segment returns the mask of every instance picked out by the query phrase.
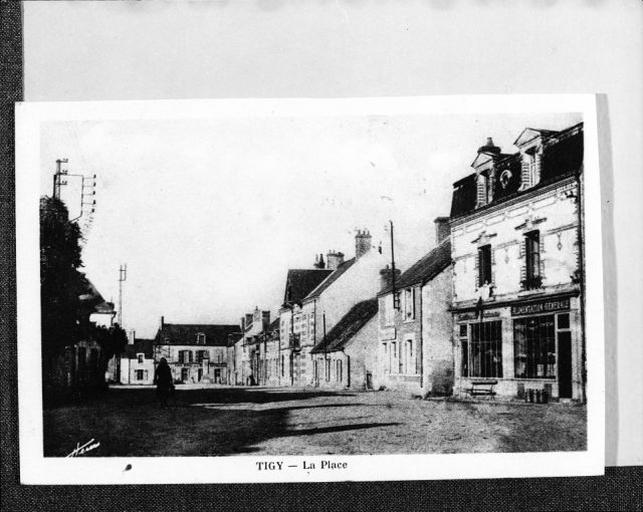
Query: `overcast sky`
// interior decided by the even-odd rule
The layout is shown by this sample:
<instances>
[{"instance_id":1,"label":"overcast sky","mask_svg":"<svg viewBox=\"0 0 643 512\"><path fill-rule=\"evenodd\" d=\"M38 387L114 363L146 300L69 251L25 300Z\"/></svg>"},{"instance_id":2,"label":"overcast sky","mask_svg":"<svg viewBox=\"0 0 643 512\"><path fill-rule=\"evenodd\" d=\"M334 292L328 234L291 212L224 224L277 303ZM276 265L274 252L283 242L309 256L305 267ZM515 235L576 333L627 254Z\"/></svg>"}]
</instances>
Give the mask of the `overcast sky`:
<instances>
[{"instance_id":1,"label":"overcast sky","mask_svg":"<svg viewBox=\"0 0 643 512\"><path fill-rule=\"evenodd\" d=\"M68 172L97 176L96 210L83 253L86 273L107 300L118 301L118 264L128 264L128 279L124 286L123 324L141 337L153 337L163 314L167 323L236 323L241 315L257 306L275 311L281 302L287 268L311 268L316 254L333 248L353 257L355 229L370 229L375 244L382 240L387 255L391 251L384 228L389 218L394 221L397 263L403 270L434 246L433 218L449 214L451 183L471 172L470 164L488 135L507 152L517 151L511 144L525 126L560 129L580 121L580 115L382 116L198 119L62 122L43 124L41 141L42 193L50 195L56 158L69 158ZM64 197L73 213L77 208L78 194L71 177Z\"/></svg>"}]
</instances>

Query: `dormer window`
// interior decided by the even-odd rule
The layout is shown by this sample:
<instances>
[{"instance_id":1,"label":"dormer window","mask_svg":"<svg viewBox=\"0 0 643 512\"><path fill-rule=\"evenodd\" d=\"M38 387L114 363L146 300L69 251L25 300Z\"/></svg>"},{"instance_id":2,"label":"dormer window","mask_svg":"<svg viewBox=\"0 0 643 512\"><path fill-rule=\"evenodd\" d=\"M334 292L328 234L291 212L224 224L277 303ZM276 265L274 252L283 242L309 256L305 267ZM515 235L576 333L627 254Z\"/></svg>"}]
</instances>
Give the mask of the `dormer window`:
<instances>
[{"instance_id":1,"label":"dormer window","mask_svg":"<svg viewBox=\"0 0 643 512\"><path fill-rule=\"evenodd\" d=\"M488 204L489 196L489 188L488 183L489 181L486 175L481 172L477 177L477 195L476 208L482 207Z\"/></svg>"},{"instance_id":2,"label":"dormer window","mask_svg":"<svg viewBox=\"0 0 643 512\"><path fill-rule=\"evenodd\" d=\"M206 337L204 333L197 333L196 338L196 340L197 344L201 344L204 345L206 340Z\"/></svg>"}]
</instances>

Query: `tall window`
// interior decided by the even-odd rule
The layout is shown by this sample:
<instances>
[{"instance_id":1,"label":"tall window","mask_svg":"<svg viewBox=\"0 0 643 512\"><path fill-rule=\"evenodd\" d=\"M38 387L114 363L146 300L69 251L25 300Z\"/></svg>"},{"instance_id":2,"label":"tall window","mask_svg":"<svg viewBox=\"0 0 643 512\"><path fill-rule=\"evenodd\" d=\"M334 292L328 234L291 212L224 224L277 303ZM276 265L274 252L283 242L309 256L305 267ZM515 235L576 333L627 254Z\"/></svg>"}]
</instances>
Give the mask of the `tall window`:
<instances>
[{"instance_id":1,"label":"tall window","mask_svg":"<svg viewBox=\"0 0 643 512\"><path fill-rule=\"evenodd\" d=\"M516 378L556 378L556 353L554 315L548 315L514 320L514 338L515 374Z\"/></svg>"},{"instance_id":2,"label":"tall window","mask_svg":"<svg viewBox=\"0 0 643 512\"><path fill-rule=\"evenodd\" d=\"M542 283L542 279L540 269L540 234L537 230L526 233L524 241L525 245L525 255L526 259L525 264L525 276L526 278L523 284L526 289L531 289L540 287Z\"/></svg>"},{"instance_id":3,"label":"tall window","mask_svg":"<svg viewBox=\"0 0 643 512\"><path fill-rule=\"evenodd\" d=\"M491 250L491 245L486 245L478 248L478 288L486 284L492 284Z\"/></svg>"},{"instance_id":4,"label":"tall window","mask_svg":"<svg viewBox=\"0 0 643 512\"><path fill-rule=\"evenodd\" d=\"M502 344L501 321L489 321L470 324L470 337L467 345L467 339L461 336L464 332L460 331L463 357L467 357L466 365L464 360L462 366L463 376L492 378L497 377L502 377Z\"/></svg>"},{"instance_id":5,"label":"tall window","mask_svg":"<svg viewBox=\"0 0 643 512\"><path fill-rule=\"evenodd\" d=\"M404 292L404 316L405 320L410 320L415 318L415 288L407 288Z\"/></svg>"},{"instance_id":6,"label":"tall window","mask_svg":"<svg viewBox=\"0 0 643 512\"><path fill-rule=\"evenodd\" d=\"M342 382L343 376L342 360L338 359L337 361L336 359L336 381L338 382Z\"/></svg>"},{"instance_id":7,"label":"tall window","mask_svg":"<svg viewBox=\"0 0 643 512\"><path fill-rule=\"evenodd\" d=\"M393 341L390 346L390 364L391 372L393 373L397 373L398 371L397 358L397 342Z\"/></svg>"},{"instance_id":8,"label":"tall window","mask_svg":"<svg viewBox=\"0 0 643 512\"><path fill-rule=\"evenodd\" d=\"M414 358L413 340L409 339L405 343L404 352L403 356L404 356L403 372L407 374L415 374L415 365L413 364Z\"/></svg>"},{"instance_id":9,"label":"tall window","mask_svg":"<svg viewBox=\"0 0 643 512\"><path fill-rule=\"evenodd\" d=\"M330 359L326 357L325 360L325 377L326 381L330 381L331 363Z\"/></svg>"}]
</instances>

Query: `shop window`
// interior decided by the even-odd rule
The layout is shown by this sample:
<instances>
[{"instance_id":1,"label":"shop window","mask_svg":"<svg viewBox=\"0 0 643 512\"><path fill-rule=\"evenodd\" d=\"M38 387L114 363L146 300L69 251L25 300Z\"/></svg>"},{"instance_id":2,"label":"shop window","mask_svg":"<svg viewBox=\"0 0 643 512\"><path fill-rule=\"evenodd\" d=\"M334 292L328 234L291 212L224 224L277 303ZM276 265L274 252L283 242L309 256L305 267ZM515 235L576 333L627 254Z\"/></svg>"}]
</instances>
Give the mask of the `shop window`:
<instances>
[{"instance_id":1,"label":"shop window","mask_svg":"<svg viewBox=\"0 0 643 512\"><path fill-rule=\"evenodd\" d=\"M186 368L182 368L181 371L181 381L184 382L188 381L189 375L189 370Z\"/></svg>"},{"instance_id":2,"label":"shop window","mask_svg":"<svg viewBox=\"0 0 643 512\"><path fill-rule=\"evenodd\" d=\"M478 287L484 286L484 285L492 283L492 276L491 253L491 245L485 245L478 248Z\"/></svg>"},{"instance_id":3,"label":"shop window","mask_svg":"<svg viewBox=\"0 0 643 512\"><path fill-rule=\"evenodd\" d=\"M556 378L556 357L554 315L547 315L528 318L514 319L514 338L515 374L516 378Z\"/></svg>"},{"instance_id":4,"label":"shop window","mask_svg":"<svg viewBox=\"0 0 643 512\"><path fill-rule=\"evenodd\" d=\"M489 378L497 378L503 376L502 362L502 340L501 321L490 321L470 324L470 335L468 346L465 341L463 349L463 360L466 352L466 363L462 363L463 376Z\"/></svg>"}]
</instances>

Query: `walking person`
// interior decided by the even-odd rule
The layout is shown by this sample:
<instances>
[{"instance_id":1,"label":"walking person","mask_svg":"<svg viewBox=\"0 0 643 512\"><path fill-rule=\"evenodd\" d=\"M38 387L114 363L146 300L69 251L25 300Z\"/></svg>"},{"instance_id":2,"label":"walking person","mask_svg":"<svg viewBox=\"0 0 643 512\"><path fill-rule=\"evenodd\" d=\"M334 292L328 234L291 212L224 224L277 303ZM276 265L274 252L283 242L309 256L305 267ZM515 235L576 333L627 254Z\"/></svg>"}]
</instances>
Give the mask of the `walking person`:
<instances>
[{"instance_id":1,"label":"walking person","mask_svg":"<svg viewBox=\"0 0 643 512\"><path fill-rule=\"evenodd\" d=\"M157 387L156 391L160 401L161 407L162 408L168 407L168 398L170 393L174 388L173 380L171 371L166 359L162 357L155 371L154 379L154 383Z\"/></svg>"}]
</instances>

